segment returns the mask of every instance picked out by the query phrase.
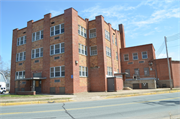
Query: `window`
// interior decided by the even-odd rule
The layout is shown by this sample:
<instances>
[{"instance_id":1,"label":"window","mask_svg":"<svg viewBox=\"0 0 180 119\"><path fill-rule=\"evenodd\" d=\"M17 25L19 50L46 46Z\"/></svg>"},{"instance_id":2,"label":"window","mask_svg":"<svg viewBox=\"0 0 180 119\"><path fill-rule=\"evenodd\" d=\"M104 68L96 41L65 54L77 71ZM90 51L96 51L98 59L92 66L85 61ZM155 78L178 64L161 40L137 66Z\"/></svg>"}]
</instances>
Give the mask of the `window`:
<instances>
[{"instance_id":1,"label":"window","mask_svg":"<svg viewBox=\"0 0 180 119\"><path fill-rule=\"evenodd\" d=\"M118 53L116 51L116 60L118 60Z\"/></svg>"},{"instance_id":2,"label":"window","mask_svg":"<svg viewBox=\"0 0 180 119\"><path fill-rule=\"evenodd\" d=\"M124 61L128 61L129 59L129 55L128 54L124 54Z\"/></svg>"},{"instance_id":3,"label":"window","mask_svg":"<svg viewBox=\"0 0 180 119\"><path fill-rule=\"evenodd\" d=\"M87 55L87 47L79 43L79 54L86 55Z\"/></svg>"},{"instance_id":4,"label":"window","mask_svg":"<svg viewBox=\"0 0 180 119\"><path fill-rule=\"evenodd\" d=\"M31 53L31 57L32 59L40 57L43 57L43 48L39 48L37 49L33 49Z\"/></svg>"},{"instance_id":5,"label":"window","mask_svg":"<svg viewBox=\"0 0 180 119\"><path fill-rule=\"evenodd\" d=\"M148 68L144 68L144 74L145 76L149 76L149 68L147 67Z\"/></svg>"},{"instance_id":6,"label":"window","mask_svg":"<svg viewBox=\"0 0 180 119\"><path fill-rule=\"evenodd\" d=\"M64 53L64 43L58 43L60 44L51 45L50 48L50 55L58 54L63 53Z\"/></svg>"},{"instance_id":7,"label":"window","mask_svg":"<svg viewBox=\"0 0 180 119\"><path fill-rule=\"evenodd\" d=\"M133 60L138 60L138 53L133 53Z\"/></svg>"},{"instance_id":8,"label":"window","mask_svg":"<svg viewBox=\"0 0 180 119\"><path fill-rule=\"evenodd\" d=\"M107 74L108 76L112 76L112 67L107 67Z\"/></svg>"},{"instance_id":9,"label":"window","mask_svg":"<svg viewBox=\"0 0 180 119\"><path fill-rule=\"evenodd\" d=\"M145 52L142 52L142 59L147 59L148 58L147 51L143 51Z\"/></svg>"},{"instance_id":10,"label":"window","mask_svg":"<svg viewBox=\"0 0 180 119\"><path fill-rule=\"evenodd\" d=\"M21 45L26 44L26 36L21 36L23 37L19 37L17 40L17 46Z\"/></svg>"},{"instance_id":11,"label":"window","mask_svg":"<svg viewBox=\"0 0 180 119\"><path fill-rule=\"evenodd\" d=\"M89 34L89 38L95 38L96 36L96 29L90 29L89 32L90 36Z\"/></svg>"},{"instance_id":12,"label":"window","mask_svg":"<svg viewBox=\"0 0 180 119\"><path fill-rule=\"evenodd\" d=\"M135 75L139 76L139 69L137 67L135 70L134 68L134 73Z\"/></svg>"},{"instance_id":13,"label":"window","mask_svg":"<svg viewBox=\"0 0 180 119\"><path fill-rule=\"evenodd\" d=\"M24 79L25 77L25 71L18 71L20 72L16 72L15 76L16 74L16 77L15 79Z\"/></svg>"},{"instance_id":14,"label":"window","mask_svg":"<svg viewBox=\"0 0 180 119\"><path fill-rule=\"evenodd\" d=\"M105 38L110 41L110 34L106 29L105 32Z\"/></svg>"},{"instance_id":15,"label":"window","mask_svg":"<svg viewBox=\"0 0 180 119\"><path fill-rule=\"evenodd\" d=\"M106 47L106 55L110 57L111 57L111 49L108 47Z\"/></svg>"},{"instance_id":16,"label":"window","mask_svg":"<svg viewBox=\"0 0 180 119\"><path fill-rule=\"evenodd\" d=\"M50 76L51 78L56 77L64 77L65 75L65 66L59 66L57 67L51 67L50 70Z\"/></svg>"},{"instance_id":17,"label":"window","mask_svg":"<svg viewBox=\"0 0 180 119\"><path fill-rule=\"evenodd\" d=\"M20 52L22 53L17 53L16 55L16 59L17 63L19 61L24 61L26 58L26 52Z\"/></svg>"},{"instance_id":18,"label":"window","mask_svg":"<svg viewBox=\"0 0 180 119\"><path fill-rule=\"evenodd\" d=\"M91 46L90 49L90 54L91 56L96 55L97 55L97 46Z\"/></svg>"},{"instance_id":19,"label":"window","mask_svg":"<svg viewBox=\"0 0 180 119\"><path fill-rule=\"evenodd\" d=\"M112 34L112 41L114 45L114 36Z\"/></svg>"},{"instance_id":20,"label":"window","mask_svg":"<svg viewBox=\"0 0 180 119\"><path fill-rule=\"evenodd\" d=\"M43 29L42 31L34 32L32 35L32 42L43 39Z\"/></svg>"},{"instance_id":21,"label":"window","mask_svg":"<svg viewBox=\"0 0 180 119\"><path fill-rule=\"evenodd\" d=\"M54 80L55 83L60 82L60 79L56 80Z\"/></svg>"},{"instance_id":22,"label":"window","mask_svg":"<svg viewBox=\"0 0 180 119\"><path fill-rule=\"evenodd\" d=\"M119 73L119 69L117 69L118 74Z\"/></svg>"},{"instance_id":23,"label":"window","mask_svg":"<svg viewBox=\"0 0 180 119\"><path fill-rule=\"evenodd\" d=\"M52 36L64 33L64 24L58 24L60 25L52 26L50 29L50 36Z\"/></svg>"},{"instance_id":24,"label":"window","mask_svg":"<svg viewBox=\"0 0 180 119\"><path fill-rule=\"evenodd\" d=\"M130 77L130 69L126 69L125 72L129 73L125 75L127 76L125 77Z\"/></svg>"},{"instance_id":25,"label":"window","mask_svg":"<svg viewBox=\"0 0 180 119\"><path fill-rule=\"evenodd\" d=\"M82 77L87 77L88 75L88 71L87 67L81 66L79 66L79 76Z\"/></svg>"},{"instance_id":26,"label":"window","mask_svg":"<svg viewBox=\"0 0 180 119\"><path fill-rule=\"evenodd\" d=\"M117 39L115 37L115 44L117 47Z\"/></svg>"},{"instance_id":27,"label":"window","mask_svg":"<svg viewBox=\"0 0 180 119\"><path fill-rule=\"evenodd\" d=\"M79 25L78 26L78 34L86 38L87 34L86 36L87 32L86 34L86 29L83 27Z\"/></svg>"}]
</instances>

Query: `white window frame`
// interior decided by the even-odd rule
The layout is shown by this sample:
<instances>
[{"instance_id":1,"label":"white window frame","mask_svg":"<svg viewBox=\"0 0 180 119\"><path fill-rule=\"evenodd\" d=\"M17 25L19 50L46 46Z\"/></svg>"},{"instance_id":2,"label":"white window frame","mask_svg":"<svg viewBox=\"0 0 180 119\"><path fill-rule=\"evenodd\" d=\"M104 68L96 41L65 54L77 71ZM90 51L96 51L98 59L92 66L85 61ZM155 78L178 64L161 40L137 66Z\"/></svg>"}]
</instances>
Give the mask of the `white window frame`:
<instances>
[{"instance_id":1,"label":"white window frame","mask_svg":"<svg viewBox=\"0 0 180 119\"><path fill-rule=\"evenodd\" d=\"M19 46L25 44L26 44L26 35L21 37L18 37L17 40L17 46ZM21 44L21 38L23 37L23 44ZM18 43L19 41L19 45Z\"/></svg>"},{"instance_id":2,"label":"white window frame","mask_svg":"<svg viewBox=\"0 0 180 119\"><path fill-rule=\"evenodd\" d=\"M80 70L79 68L79 72L80 74L81 71L81 75L79 74L79 78L80 77L88 77L88 67L83 66L79 66L80 69L81 68ZM82 68L83 69L84 67L85 71L84 69L84 76L83 73ZM87 75L86 73L87 71Z\"/></svg>"},{"instance_id":3,"label":"white window frame","mask_svg":"<svg viewBox=\"0 0 180 119\"><path fill-rule=\"evenodd\" d=\"M110 34L105 28L105 38L110 41Z\"/></svg>"},{"instance_id":4,"label":"white window frame","mask_svg":"<svg viewBox=\"0 0 180 119\"><path fill-rule=\"evenodd\" d=\"M132 53L133 60L138 60L138 53L136 52L134 53ZM134 54L137 53L137 59L134 59Z\"/></svg>"},{"instance_id":5,"label":"white window frame","mask_svg":"<svg viewBox=\"0 0 180 119\"><path fill-rule=\"evenodd\" d=\"M147 51L143 51L142 53L141 51L142 59L148 59L148 52ZM143 58L143 52L146 52L147 58Z\"/></svg>"},{"instance_id":6,"label":"white window frame","mask_svg":"<svg viewBox=\"0 0 180 119\"><path fill-rule=\"evenodd\" d=\"M98 54L97 47L98 46L90 46L90 56L94 56ZM92 50L91 52L91 47L96 47L96 54L91 54ZM93 51L95 51L94 49Z\"/></svg>"},{"instance_id":7,"label":"white window frame","mask_svg":"<svg viewBox=\"0 0 180 119\"><path fill-rule=\"evenodd\" d=\"M80 34L78 31L78 33L79 35L84 37L87 38L87 33L87 29L86 29L80 25L79 24L78 26L78 30L80 31ZM83 36L81 33L81 27L83 29L82 33L83 31ZM80 30L79 29L79 25L80 26ZM84 32L85 30L86 32L86 33ZM85 34L86 34L86 35L85 36Z\"/></svg>"},{"instance_id":8,"label":"white window frame","mask_svg":"<svg viewBox=\"0 0 180 119\"><path fill-rule=\"evenodd\" d=\"M95 30L97 29L95 28L91 29L89 31L89 38L95 38L96 36L96 31L95 32L91 33L90 32L90 31L95 29ZM91 36L91 34L92 34L92 35Z\"/></svg>"},{"instance_id":9,"label":"white window frame","mask_svg":"<svg viewBox=\"0 0 180 119\"><path fill-rule=\"evenodd\" d=\"M118 52L116 52L116 60L118 60Z\"/></svg>"},{"instance_id":10,"label":"white window frame","mask_svg":"<svg viewBox=\"0 0 180 119\"><path fill-rule=\"evenodd\" d=\"M43 31L43 36L44 38L44 33L43 30L42 30L32 33L32 42L33 42L43 39L43 38L41 38L42 33ZM36 39L36 36L37 32L40 32L39 37L39 39ZM33 34L35 34L35 38L33 40Z\"/></svg>"},{"instance_id":11,"label":"white window frame","mask_svg":"<svg viewBox=\"0 0 180 119\"><path fill-rule=\"evenodd\" d=\"M61 29L61 25L65 24L63 23L61 24L59 24L55 26L51 26L50 29L50 37L54 36L65 33L60 31L63 29ZM58 26L59 26L59 34L55 34L55 27ZM53 28L54 29L53 34L52 36L51 33L51 28Z\"/></svg>"},{"instance_id":12,"label":"white window frame","mask_svg":"<svg viewBox=\"0 0 180 119\"><path fill-rule=\"evenodd\" d=\"M112 67L107 67L107 76L113 76L112 73Z\"/></svg>"},{"instance_id":13,"label":"white window frame","mask_svg":"<svg viewBox=\"0 0 180 119\"><path fill-rule=\"evenodd\" d=\"M41 48L44 48L42 47L40 48L34 49L31 50L31 59L33 59L43 57L43 53L41 57ZM36 57L36 50L39 49L39 57ZM32 53L34 50L34 58L32 57Z\"/></svg>"},{"instance_id":14,"label":"white window frame","mask_svg":"<svg viewBox=\"0 0 180 119\"><path fill-rule=\"evenodd\" d=\"M87 46L84 45L79 43L78 48L79 54L81 54L87 56L88 54L87 50ZM84 53L82 52L84 49ZM80 49L79 47L80 44ZM79 52L79 50L80 50L80 51Z\"/></svg>"},{"instance_id":15,"label":"white window frame","mask_svg":"<svg viewBox=\"0 0 180 119\"><path fill-rule=\"evenodd\" d=\"M15 80L18 79L22 79L25 78L24 72L26 71L24 70L22 71L19 71L15 72L15 76ZM19 78L19 73L21 72L22 74L22 78ZM17 79L16 77L17 77L16 74L17 73L18 73L18 77Z\"/></svg>"},{"instance_id":16,"label":"white window frame","mask_svg":"<svg viewBox=\"0 0 180 119\"><path fill-rule=\"evenodd\" d=\"M129 54L124 54L124 61L129 61ZM125 55L128 55L128 60L125 60Z\"/></svg>"},{"instance_id":17,"label":"white window frame","mask_svg":"<svg viewBox=\"0 0 180 119\"><path fill-rule=\"evenodd\" d=\"M22 61L26 60L26 57L24 57L24 53L25 54L27 53L25 52L21 52L16 54L16 62ZM22 56L22 60L20 60L20 54L21 53L23 54ZM18 58L17 56L18 54ZM26 56L27 55L25 55L25 56Z\"/></svg>"},{"instance_id":18,"label":"white window frame","mask_svg":"<svg viewBox=\"0 0 180 119\"><path fill-rule=\"evenodd\" d=\"M110 48L106 46L106 55L110 57L111 57L111 48Z\"/></svg>"},{"instance_id":19,"label":"white window frame","mask_svg":"<svg viewBox=\"0 0 180 119\"><path fill-rule=\"evenodd\" d=\"M115 38L115 44L117 47L117 38Z\"/></svg>"},{"instance_id":20,"label":"white window frame","mask_svg":"<svg viewBox=\"0 0 180 119\"><path fill-rule=\"evenodd\" d=\"M62 52L62 47L61 46L64 42L56 44L53 45L50 45L50 56L58 54L60 54L64 53L65 51L64 49L64 52ZM55 53L55 45L59 45L60 52L59 53ZM51 46L53 46L53 54L51 54ZM64 46L64 48L65 48L65 47Z\"/></svg>"},{"instance_id":21,"label":"white window frame","mask_svg":"<svg viewBox=\"0 0 180 119\"><path fill-rule=\"evenodd\" d=\"M62 74L61 67L65 67L63 64L62 66L50 67L50 78L53 78L65 77L66 76L62 76L61 72ZM60 76L55 76L55 72L56 74L55 68L58 67L60 68ZM52 77L51 76L51 68L55 69L54 70L54 76ZM65 71L64 70L64 72L65 72Z\"/></svg>"}]
</instances>

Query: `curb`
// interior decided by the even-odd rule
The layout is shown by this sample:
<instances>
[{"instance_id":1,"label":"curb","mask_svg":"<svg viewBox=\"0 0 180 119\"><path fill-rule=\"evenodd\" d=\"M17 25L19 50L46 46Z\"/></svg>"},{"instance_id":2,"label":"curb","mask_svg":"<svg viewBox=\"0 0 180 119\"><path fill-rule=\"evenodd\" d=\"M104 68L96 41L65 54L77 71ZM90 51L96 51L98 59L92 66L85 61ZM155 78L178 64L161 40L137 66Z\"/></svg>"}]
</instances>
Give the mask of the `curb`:
<instances>
[{"instance_id":1,"label":"curb","mask_svg":"<svg viewBox=\"0 0 180 119\"><path fill-rule=\"evenodd\" d=\"M169 91L155 92L148 93L134 94L124 95L110 96L105 97L104 99L109 99L116 98L127 97L138 96L149 95L162 94L167 93L171 93L180 92L180 90L176 90L174 91Z\"/></svg>"},{"instance_id":2,"label":"curb","mask_svg":"<svg viewBox=\"0 0 180 119\"><path fill-rule=\"evenodd\" d=\"M33 101L25 102L21 102L7 103L0 103L0 106L7 106L20 105L33 104L41 104L50 103L54 103L67 102L76 101L71 99L67 99L65 100L61 100L47 101Z\"/></svg>"}]
</instances>

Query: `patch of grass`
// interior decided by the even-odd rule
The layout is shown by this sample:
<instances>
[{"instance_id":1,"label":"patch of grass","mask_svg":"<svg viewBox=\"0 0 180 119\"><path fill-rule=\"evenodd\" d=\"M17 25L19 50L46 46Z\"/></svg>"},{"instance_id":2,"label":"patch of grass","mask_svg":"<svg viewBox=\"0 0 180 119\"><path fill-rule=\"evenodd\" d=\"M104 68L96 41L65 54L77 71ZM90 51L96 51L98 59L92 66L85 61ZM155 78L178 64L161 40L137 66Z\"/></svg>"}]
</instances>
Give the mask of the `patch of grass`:
<instances>
[{"instance_id":1,"label":"patch of grass","mask_svg":"<svg viewBox=\"0 0 180 119\"><path fill-rule=\"evenodd\" d=\"M2 99L5 98L3 99L8 98L37 98L48 97L52 97L48 95L18 95L8 94L6 95L0 95L1 100Z\"/></svg>"}]
</instances>

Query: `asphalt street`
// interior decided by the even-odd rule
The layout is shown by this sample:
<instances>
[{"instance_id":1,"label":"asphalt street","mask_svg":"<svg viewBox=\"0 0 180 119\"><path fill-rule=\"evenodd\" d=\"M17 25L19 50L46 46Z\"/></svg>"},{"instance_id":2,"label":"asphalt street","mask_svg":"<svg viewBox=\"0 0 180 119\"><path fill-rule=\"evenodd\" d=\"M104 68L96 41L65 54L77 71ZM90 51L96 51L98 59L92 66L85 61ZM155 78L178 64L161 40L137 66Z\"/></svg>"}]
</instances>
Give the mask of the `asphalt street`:
<instances>
[{"instance_id":1,"label":"asphalt street","mask_svg":"<svg viewBox=\"0 0 180 119\"><path fill-rule=\"evenodd\" d=\"M169 93L167 94L152 95L142 96L130 97L111 99L101 100L95 101L75 102L71 102L65 103L64 107L66 108L67 112L67 114L63 108L63 103L52 103L46 104L30 105L12 106L8 106L0 107L0 119L74 119L72 118L79 119L162 119L166 117L170 117L170 115L180 115L180 93Z\"/></svg>"}]
</instances>

